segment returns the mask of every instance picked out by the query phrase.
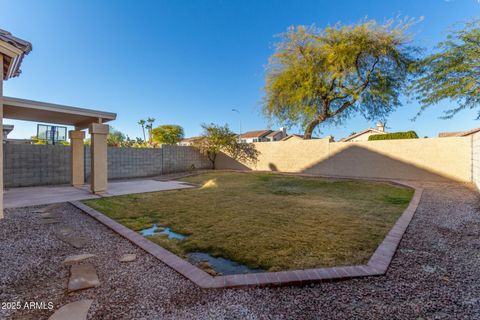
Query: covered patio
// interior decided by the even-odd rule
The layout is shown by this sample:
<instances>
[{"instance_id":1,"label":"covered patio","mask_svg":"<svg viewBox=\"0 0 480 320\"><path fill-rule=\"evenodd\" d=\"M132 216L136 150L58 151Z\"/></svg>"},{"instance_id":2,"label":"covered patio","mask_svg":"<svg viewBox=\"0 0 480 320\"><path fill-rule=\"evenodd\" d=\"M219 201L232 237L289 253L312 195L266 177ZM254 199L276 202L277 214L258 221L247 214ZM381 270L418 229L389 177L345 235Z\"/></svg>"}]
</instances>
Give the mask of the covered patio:
<instances>
[{"instance_id":1,"label":"covered patio","mask_svg":"<svg viewBox=\"0 0 480 320\"><path fill-rule=\"evenodd\" d=\"M85 128L91 136L91 176L90 193L95 194L102 194L107 192L108 188L107 173L107 136L110 128L106 123L116 119L115 113L30 100L3 96L3 82L21 74L20 67L25 55L32 51L31 43L15 37L8 32L0 29L0 65L2 65L0 77L0 123L3 128L3 118L73 126L74 130L69 131L69 136L71 143L71 185L75 187L82 187L85 183L84 160L84 148ZM3 158L0 157L0 188L3 192ZM3 218L3 197L0 197L0 218ZM3 153L3 136L0 145L0 153Z\"/></svg>"}]
</instances>

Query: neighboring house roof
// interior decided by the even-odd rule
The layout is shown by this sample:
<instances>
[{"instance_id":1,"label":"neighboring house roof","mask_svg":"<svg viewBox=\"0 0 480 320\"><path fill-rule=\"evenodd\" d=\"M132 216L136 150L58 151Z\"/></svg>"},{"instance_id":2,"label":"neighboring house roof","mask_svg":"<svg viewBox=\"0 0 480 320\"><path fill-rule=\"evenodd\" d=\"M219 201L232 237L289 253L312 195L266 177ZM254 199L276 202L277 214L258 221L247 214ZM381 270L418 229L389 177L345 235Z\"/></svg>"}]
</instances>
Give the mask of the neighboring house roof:
<instances>
[{"instance_id":1,"label":"neighboring house roof","mask_svg":"<svg viewBox=\"0 0 480 320\"><path fill-rule=\"evenodd\" d=\"M266 136L269 138L272 138L279 134L282 134L282 131L274 131L270 133Z\"/></svg>"},{"instance_id":2,"label":"neighboring house roof","mask_svg":"<svg viewBox=\"0 0 480 320\"><path fill-rule=\"evenodd\" d=\"M463 137L467 136L480 132L480 128L475 128L466 131L460 132L443 132L438 134L438 137Z\"/></svg>"},{"instance_id":3,"label":"neighboring house roof","mask_svg":"<svg viewBox=\"0 0 480 320\"><path fill-rule=\"evenodd\" d=\"M356 133L340 140L340 142L344 142L349 141L358 137L364 134L370 133L381 134L386 134L386 132L382 131L373 128L369 128L365 130L358 133Z\"/></svg>"},{"instance_id":4,"label":"neighboring house roof","mask_svg":"<svg viewBox=\"0 0 480 320\"><path fill-rule=\"evenodd\" d=\"M289 135L283 138L281 141L285 141L290 139L293 138L298 139L302 139L303 141L304 137L303 135L296 134L292 134L290 135Z\"/></svg>"},{"instance_id":5,"label":"neighboring house roof","mask_svg":"<svg viewBox=\"0 0 480 320\"><path fill-rule=\"evenodd\" d=\"M21 74L20 66L23 60L24 55L28 54L32 49L31 43L13 36L12 34L4 30L0 29L0 42L3 42L4 44L0 46L0 53L4 56L3 71L4 77L4 81L10 77L14 77Z\"/></svg>"},{"instance_id":6,"label":"neighboring house roof","mask_svg":"<svg viewBox=\"0 0 480 320\"><path fill-rule=\"evenodd\" d=\"M252 131L246 132L240 135L240 138L262 138L271 133L272 133L272 130L258 130L256 131Z\"/></svg>"},{"instance_id":7,"label":"neighboring house roof","mask_svg":"<svg viewBox=\"0 0 480 320\"><path fill-rule=\"evenodd\" d=\"M193 137L185 138L180 141L181 142L193 142L202 138L201 136L195 136Z\"/></svg>"}]
</instances>

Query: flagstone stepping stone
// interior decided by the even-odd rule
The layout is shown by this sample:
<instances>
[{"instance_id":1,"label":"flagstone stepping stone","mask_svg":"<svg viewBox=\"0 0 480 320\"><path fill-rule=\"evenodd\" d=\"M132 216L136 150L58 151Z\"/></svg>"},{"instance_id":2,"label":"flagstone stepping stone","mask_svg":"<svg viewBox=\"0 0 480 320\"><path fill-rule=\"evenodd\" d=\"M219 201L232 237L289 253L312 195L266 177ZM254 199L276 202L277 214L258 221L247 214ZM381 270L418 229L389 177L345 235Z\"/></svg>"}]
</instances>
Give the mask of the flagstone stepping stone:
<instances>
[{"instance_id":1,"label":"flagstone stepping stone","mask_svg":"<svg viewBox=\"0 0 480 320\"><path fill-rule=\"evenodd\" d=\"M70 292L91 288L99 286L100 284L95 268L92 264L89 263L85 264L76 264L71 266L70 272L70 276L67 289L69 293Z\"/></svg>"},{"instance_id":2,"label":"flagstone stepping stone","mask_svg":"<svg viewBox=\"0 0 480 320\"><path fill-rule=\"evenodd\" d=\"M63 227L59 227L55 232L56 234L60 234L65 236L70 235L74 232L74 230L68 227L62 226Z\"/></svg>"},{"instance_id":3,"label":"flagstone stepping stone","mask_svg":"<svg viewBox=\"0 0 480 320\"><path fill-rule=\"evenodd\" d=\"M59 206L59 204L53 204L46 206L46 207L35 210L34 213L47 213L53 210L58 208Z\"/></svg>"},{"instance_id":4,"label":"flagstone stepping stone","mask_svg":"<svg viewBox=\"0 0 480 320\"><path fill-rule=\"evenodd\" d=\"M62 228L57 229L54 233L56 237L78 249L84 248L88 241L87 238L80 236L76 236L72 233L75 232L70 228L66 227L62 227Z\"/></svg>"},{"instance_id":5,"label":"flagstone stepping stone","mask_svg":"<svg viewBox=\"0 0 480 320\"><path fill-rule=\"evenodd\" d=\"M51 213L48 213L44 214L40 214L40 221L55 220L61 219L61 216L59 214Z\"/></svg>"},{"instance_id":6,"label":"flagstone stepping stone","mask_svg":"<svg viewBox=\"0 0 480 320\"><path fill-rule=\"evenodd\" d=\"M39 214L40 218L44 219L53 218L57 217L57 215L53 213L49 212L45 213L41 213Z\"/></svg>"},{"instance_id":7,"label":"flagstone stepping stone","mask_svg":"<svg viewBox=\"0 0 480 320\"><path fill-rule=\"evenodd\" d=\"M63 306L59 309L51 316L50 315L49 320L85 320L87 317L88 311L92 304L94 300L78 300L80 301L73 302Z\"/></svg>"},{"instance_id":8,"label":"flagstone stepping stone","mask_svg":"<svg viewBox=\"0 0 480 320\"><path fill-rule=\"evenodd\" d=\"M64 265L72 264L86 260L97 256L94 254L79 254L77 255L73 255L66 257L66 258L63 262Z\"/></svg>"},{"instance_id":9,"label":"flagstone stepping stone","mask_svg":"<svg viewBox=\"0 0 480 320\"><path fill-rule=\"evenodd\" d=\"M131 262L135 260L136 260L136 255L134 254L125 254L123 255L119 258L120 263L121 262Z\"/></svg>"},{"instance_id":10,"label":"flagstone stepping stone","mask_svg":"<svg viewBox=\"0 0 480 320\"><path fill-rule=\"evenodd\" d=\"M50 218L48 219L42 219L40 222L40 224L55 224L60 222L61 221L55 218Z\"/></svg>"}]
</instances>

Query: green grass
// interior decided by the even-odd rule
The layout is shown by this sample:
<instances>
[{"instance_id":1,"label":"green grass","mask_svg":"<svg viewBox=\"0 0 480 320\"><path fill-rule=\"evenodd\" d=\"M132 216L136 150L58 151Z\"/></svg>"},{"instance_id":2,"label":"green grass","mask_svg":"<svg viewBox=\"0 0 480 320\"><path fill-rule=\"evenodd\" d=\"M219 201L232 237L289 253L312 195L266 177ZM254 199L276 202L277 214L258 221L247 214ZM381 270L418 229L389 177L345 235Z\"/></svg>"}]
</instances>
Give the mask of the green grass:
<instances>
[{"instance_id":1,"label":"green grass","mask_svg":"<svg viewBox=\"0 0 480 320\"><path fill-rule=\"evenodd\" d=\"M407 206L413 194L413 190L386 183L297 177L263 173L237 173L217 172L184 178L182 181L198 184L201 188L167 191L105 198L83 201L88 205L134 230L146 228L155 223L160 226L171 227L173 231L188 235L184 241L170 240L163 236L155 236L150 238L172 252L182 255L188 252L199 251L233 260L255 268L259 267L271 271L341 265L350 265L366 263L384 237Z\"/></svg>"}]
</instances>

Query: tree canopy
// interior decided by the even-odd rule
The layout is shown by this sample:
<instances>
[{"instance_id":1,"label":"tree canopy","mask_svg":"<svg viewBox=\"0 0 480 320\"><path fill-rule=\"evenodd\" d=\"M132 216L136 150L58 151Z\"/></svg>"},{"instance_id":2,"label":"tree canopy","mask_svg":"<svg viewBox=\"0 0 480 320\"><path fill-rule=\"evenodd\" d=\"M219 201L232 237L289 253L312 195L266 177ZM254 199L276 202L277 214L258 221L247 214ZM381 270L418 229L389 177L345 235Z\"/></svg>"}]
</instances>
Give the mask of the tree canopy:
<instances>
[{"instance_id":1,"label":"tree canopy","mask_svg":"<svg viewBox=\"0 0 480 320\"><path fill-rule=\"evenodd\" d=\"M212 168L215 168L215 163L217 156L221 152L223 152L234 159L243 162L256 162L259 153L256 149L254 145L250 143L240 142L236 134L230 130L230 128L226 125L222 126L214 124L202 124L203 132L201 138L196 141L194 145L197 148L208 157L212 164Z\"/></svg>"},{"instance_id":2,"label":"tree canopy","mask_svg":"<svg viewBox=\"0 0 480 320\"><path fill-rule=\"evenodd\" d=\"M126 138L125 134L120 131L117 130L110 126L109 128L109 132L107 136L107 145L110 146L117 147L123 147L126 140Z\"/></svg>"},{"instance_id":3,"label":"tree canopy","mask_svg":"<svg viewBox=\"0 0 480 320\"><path fill-rule=\"evenodd\" d=\"M165 144L175 144L184 138L184 131L182 127L178 125L162 125L158 127L153 129L152 130L152 135L154 143Z\"/></svg>"},{"instance_id":4,"label":"tree canopy","mask_svg":"<svg viewBox=\"0 0 480 320\"><path fill-rule=\"evenodd\" d=\"M457 106L445 112L444 118L451 118L458 112L467 108L471 109L480 106L480 19L466 23L462 28L456 30L452 30L445 41L441 42L437 47L435 52L424 59L418 64L420 75L414 82L412 88L415 95L422 105L421 111L430 106L436 104L442 100L447 99L455 102ZM480 111L477 117L480 118Z\"/></svg>"},{"instance_id":5,"label":"tree canopy","mask_svg":"<svg viewBox=\"0 0 480 320\"><path fill-rule=\"evenodd\" d=\"M410 74L410 67L418 50L409 45L409 36L405 33L411 22L398 22L390 21L381 25L372 20L355 25L337 25L323 29L312 26L291 27L281 36L274 53L270 58L267 68L265 92L262 110L267 117L288 125L301 125L305 130L304 139L310 139L313 131L320 123L327 121L337 123L355 113L360 113L369 120L383 119L400 104L399 96L405 86Z\"/></svg>"}]
</instances>

